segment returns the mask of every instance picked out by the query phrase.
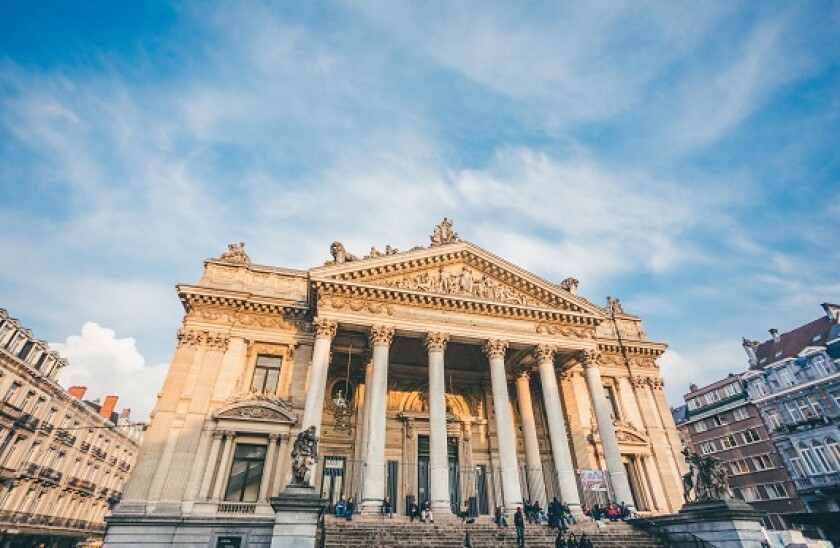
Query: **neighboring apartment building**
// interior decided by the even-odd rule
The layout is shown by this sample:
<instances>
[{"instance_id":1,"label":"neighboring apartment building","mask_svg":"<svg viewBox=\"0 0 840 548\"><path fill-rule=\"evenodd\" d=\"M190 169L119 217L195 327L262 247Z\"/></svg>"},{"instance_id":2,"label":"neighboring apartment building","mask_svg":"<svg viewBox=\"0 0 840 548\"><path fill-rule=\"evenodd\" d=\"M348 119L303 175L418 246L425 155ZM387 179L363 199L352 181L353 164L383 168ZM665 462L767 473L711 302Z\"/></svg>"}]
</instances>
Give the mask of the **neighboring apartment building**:
<instances>
[{"instance_id":1,"label":"neighboring apartment building","mask_svg":"<svg viewBox=\"0 0 840 548\"><path fill-rule=\"evenodd\" d=\"M779 453L783 458L809 514L793 517L797 523L817 525L836 540L839 529L840 503L840 394L840 305L824 303L825 316L783 334L771 328L771 338L761 343L745 340L743 344L749 358L750 369L743 377L751 399L759 409Z\"/></svg>"},{"instance_id":2,"label":"neighboring apartment building","mask_svg":"<svg viewBox=\"0 0 840 548\"><path fill-rule=\"evenodd\" d=\"M731 374L725 378L702 388L691 384L691 392L685 395L686 407L677 409L675 421L690 450L702 455L711 455L722 460L728 468L730 487L735 496L748 502L754 507L769 514L764 524L769 528L784 529L789 527L782 515L803 511L804 507L796 492L784 463L778 454L755 405L750 402L739 376Z\"/></svg>"},{"instance_id":3,"label":"neighboring apartment building","mask_svg":"<svg viewBox=\"0 0 840 548\"><path fill-rule=\"evenodd\" d=\"M116 396L108 396L103 403L82 401L85 390L82 386L65 391L57 382L57 374L68 362L44 343L36 338L4 309L0 309L0 449L0 547L43 546L55 547L72 546L81 539L103 534L105 513L121 499L123 486L137 456L143 430L129 422L129 412L115 413Z\"/></svg>"}]
</instances>

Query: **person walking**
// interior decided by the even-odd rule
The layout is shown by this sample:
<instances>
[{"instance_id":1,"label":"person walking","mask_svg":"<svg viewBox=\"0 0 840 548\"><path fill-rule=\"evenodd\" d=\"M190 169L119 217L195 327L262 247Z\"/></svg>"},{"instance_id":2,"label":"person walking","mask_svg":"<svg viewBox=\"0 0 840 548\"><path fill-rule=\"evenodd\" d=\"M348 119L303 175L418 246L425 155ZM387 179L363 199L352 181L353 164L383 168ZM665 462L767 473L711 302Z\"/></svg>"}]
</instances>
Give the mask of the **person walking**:
<instances>
[{"instance_id":1,"label":"person walking","mask_svg":"<svg viewBox=\"0 0 840 548\"><path fill-rule=\"evenodd\" d=\"M517 507L516 513L514 515L514 523L516 531L517 543L518 548L524 548L525 544L525 518L521 507Z\"/></svg>"}]
</instances>

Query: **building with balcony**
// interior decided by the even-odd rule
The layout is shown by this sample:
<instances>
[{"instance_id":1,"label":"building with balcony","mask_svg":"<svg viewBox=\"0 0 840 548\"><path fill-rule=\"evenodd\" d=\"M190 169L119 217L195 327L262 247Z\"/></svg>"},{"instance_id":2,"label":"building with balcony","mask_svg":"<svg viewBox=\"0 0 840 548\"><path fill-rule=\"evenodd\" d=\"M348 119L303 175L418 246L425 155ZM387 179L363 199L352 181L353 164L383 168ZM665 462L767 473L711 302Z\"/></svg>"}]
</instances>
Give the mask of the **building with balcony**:
<instances>
[{"instance_id":1,"label":"building with balcony","mask_svg":"<svg viewBox=\"0 0 840 548\"><path fill-rule=\"evenodd\" d=\"M790 527L783 515L804 511L804 506L797 493L782 458L777 452L757 407L751 402L739 376L731 374L725 378L702 388L692 384L690 392L684 396L686 404L675 410L675 421L683 439L691 451L703 455L709 455L721 459L729 469L729 481L733 495L750 503L754 508L766 512L765 526L774 529L785 529Z\"/></svg>"},{"instance_id":2,"label":"building with balcony","mask_svg":"<svg viewBox=\"0 0 840 548\"><path fill-rule=\"evenodd\" d=\"M37 339L4 309L0 309L0 447L0 546L72 546L82 538L101 536L104 529L104 516L122 497L123 486L138 454L143 429L129 422L129 411L115 412L117 396L107 396L102 403L84 400L85 387L75 387L65 390L57 382L58 373L69 363L44 342Z\"/></svg>"},{"instance_id":3,"label":"building with balcony","mask_svg":"<svg viewBox=\"0 0 840 548\"><path fill-rule=\"evenodd\" d=\"M820 318L786 333L771 328L771 337L763 342L744 340L743 345L749 359L750 369L743 376L750 398L763 418L768 431L794 482L808 513L791 517L796 521L818 525L836 540L838 530L837 517L840 510L840 407L840 305L823 303L824 315Z\"/></svg>"}]
</instances>

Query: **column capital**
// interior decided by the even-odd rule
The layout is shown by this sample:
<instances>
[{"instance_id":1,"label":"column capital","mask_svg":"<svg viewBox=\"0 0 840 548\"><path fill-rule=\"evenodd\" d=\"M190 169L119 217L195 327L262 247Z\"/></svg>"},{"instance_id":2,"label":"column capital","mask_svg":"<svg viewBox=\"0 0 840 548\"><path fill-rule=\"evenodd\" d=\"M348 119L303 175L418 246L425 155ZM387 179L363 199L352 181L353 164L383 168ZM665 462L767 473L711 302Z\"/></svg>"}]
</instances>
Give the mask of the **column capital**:
<instances>
[{"instance_id":1,"label":"column capital","mask_svg":"<svg viewBox=\"0 0 840 548\"><path fill-rule=\"evenodd\" d=\"M225 435L225 431L221 430L217 430L213 432L213 438L217 440L221 440L224 436Z\"/></svg>"},{"instance_id":2,"label":"column capital","mask_svg":"<svg viewBox=\"0 0 840 548\"><path fill-rule=\"evenodd\" d=\"M371 326L369 335L371 346L390 346L394 335L394 328L390 326L379 325Z\"/></svg>"},{"instance_id":3,"label":"column capital","mask_svg":"<svg viewBox=\"0 0 840 548\"><path fill-rule=\"evenodd\" d=\"M449 340L449 334L440 332L430 332L425 335L424 343L427 351L445 351L447 345Z\"/></svg>"},{"instance_id":4,"label":"column capital","mask_svg":"<svg viewBox=\"0 0 840 548\"><path fill-rule=\"evenodd\" d=\"M593 367L597 367L601 354L597 349L589 349L579 352L576 356L577 360L581 363L585 370Z\"/></svg>"},{"instance_id":5,"label":"column capital","mask_svg":"<svg viewBox=\"0 0 840 548\"><path fill-rule=\"evenodd\" d=\"M224 430L224 434L227 439L231 440L235 439L235 438L237 434L235 431L230 430L226 430L225 432Z\"/></svg>"},{"instance_id":6,"label":"column capital","mask_svg":"<svg viewBox=\"0 0 840 548\"><path fill-rule=\"evenodd\" d=\"M532 374L530 370L521 366L520 368L516 369L512 372L514 377L516 381L523 380L529 382Z\"/></svg>"},{"instance_id":7,"label":"column capital","mask_svg":"<svg viewBox=\"0 0 840 548\"><path fill-rule=\"evenodd\" d=\"M499 339L489 339L483 347L483 349L488 358L492 358L497 357L504 358L508 345L507 341Z\"/></svg>"},{"instance_id":8,"label":"column capital","mask_svg":"<svg viewBox=\"0 0 840 548\"><path fill-rule=\"evenodd\" d=\"M281 435L277 433L270 433L268 436L269 441L275 443L279 440Z\"/></svg>"},{"instance_id":9,"label":"column capital","mask_svg":"<svg viewBox=\"0 0 840 548\"><path fill-rule=\"evenodd\" d=\"M313 325L315 332L317 338L331 338L335 337L337 331L338 323L337 321L323 318L315 318L313 321Z\"/></svg>"},{"instance_id":10,"label":"column capital","mask_svg":"<svg viewBox=\"0 0 840 548\"><path fill-rule=\"evenodd\" d=\"M540 344L535 347L533 351L534 355L537 359L538 363L541 363L553 361L556 350L553 345L545 344Z\"/></svg>"}]
</instances>

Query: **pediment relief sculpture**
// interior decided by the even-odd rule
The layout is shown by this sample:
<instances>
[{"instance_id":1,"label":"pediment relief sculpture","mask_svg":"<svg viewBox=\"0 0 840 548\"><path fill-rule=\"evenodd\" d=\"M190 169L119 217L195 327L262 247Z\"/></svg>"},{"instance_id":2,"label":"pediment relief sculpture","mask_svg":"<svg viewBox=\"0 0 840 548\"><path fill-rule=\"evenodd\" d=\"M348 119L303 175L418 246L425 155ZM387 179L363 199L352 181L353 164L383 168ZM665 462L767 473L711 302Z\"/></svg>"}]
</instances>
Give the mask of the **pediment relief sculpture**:
<instances>
[{"instance_id":1,"label":"pediment relief sculpture","mask_svg":"<svg viewBox=\"0 0 840 548\"><path fill-rule=\"evenodd\" d=\"M456 265L452 267L441 267L436 270L426 271L379 282L390 287L437 294L457 296L502 302L507 304L530 305L539 305L536 301L528 297L519 291L474 271L465 265L460 266Z\"/></svg>"}]
</instances>

